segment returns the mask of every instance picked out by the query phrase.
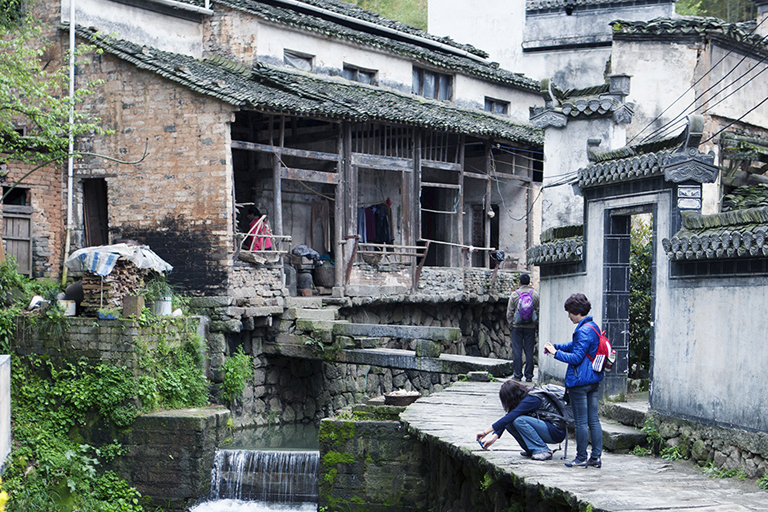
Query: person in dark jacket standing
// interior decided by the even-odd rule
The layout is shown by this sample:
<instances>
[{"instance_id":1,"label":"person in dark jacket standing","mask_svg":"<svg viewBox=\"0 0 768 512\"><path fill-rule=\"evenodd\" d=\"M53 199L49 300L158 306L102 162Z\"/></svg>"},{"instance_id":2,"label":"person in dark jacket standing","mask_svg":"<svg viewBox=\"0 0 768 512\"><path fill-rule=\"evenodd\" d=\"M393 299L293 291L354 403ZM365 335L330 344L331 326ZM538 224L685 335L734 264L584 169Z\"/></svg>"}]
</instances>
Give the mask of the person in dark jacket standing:
<instances>
[{"instance_id":1,"label":"person in dark jacket standing","mask_svg":"<svg viewBox=\"0 0 768 512\"><path fill-rule=\"evenodd\" d=\"M476 437L483 449L487 449L499 439L506 429L512 435L523 449L520 455L539 461L551 460L553 454L547 445L551 443L561 443L565 437L566 424L557 407L546 394L538 392L537 388L531 388L513 380L508 380L502 384L499 394L500 400L504 409L507 414L496 422L490 427L478 433Z\"/></svg>"},{"instance_id":2,"label":"person in dark jacket standing","mask_svg":"<svg viewBox=\"0 0 768 512\"><path fill-rule=\"evenodd\" d=\"M554 355L555 359L568 363L565 380L573 411L577 448L576 459L565 463L566 467L601 467L602 441L602 430L598 415L598 388L604 374L593 371L589 355L594 358L597 352L599 341L599 328L588 314L592 306L584 294L579 293L570 296L565 302L564 306L571 321L576 325L571 343L559 344L546 343L544 352ZM587 445L590 441L592 446L591 455L587 459Z\"/></svg>"},{"instance_id":3,"label":"person in dark jacket standing","mask_svg":"<svg viewBox=\"0 0 768 512\"><path fill-rule=\"evenodd\" d=\"M510 333L513 357L513 378L519 380L525 377L526 382L533 382L535 336L538 325L539 303L539 295L530 285L530 276L522 273L519 277L520 288L511 294L507 307L507 320L510 326ZM530 296L533 312L530 316L520 314L519 303L522 295ZM523 372L523 351L525 355L525 368Z\"/></svg>"}]
</instances>

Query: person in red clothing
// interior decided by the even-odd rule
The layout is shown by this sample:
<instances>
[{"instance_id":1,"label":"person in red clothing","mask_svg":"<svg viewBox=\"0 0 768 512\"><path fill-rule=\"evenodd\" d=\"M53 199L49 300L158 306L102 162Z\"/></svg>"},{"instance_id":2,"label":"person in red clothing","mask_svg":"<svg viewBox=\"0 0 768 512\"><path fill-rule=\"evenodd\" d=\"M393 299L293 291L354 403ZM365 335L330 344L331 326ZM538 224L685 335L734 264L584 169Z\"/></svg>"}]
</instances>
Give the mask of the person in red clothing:
<instances>
[{"instance_id":1,"label":"person in red clothing","mask_svg":"<svg viewBox=\"0 0 768 512\"><path fill-rule=\"evenodd\" d=\"M253 251L268 250L272 250L272 242L270 237L271 233L267 223L267 215L262 215L256 206L250 206L247 213L247 219L249 222L248 236L246 236L243 246L245 250Z\"/></svg>"}]
</instances>

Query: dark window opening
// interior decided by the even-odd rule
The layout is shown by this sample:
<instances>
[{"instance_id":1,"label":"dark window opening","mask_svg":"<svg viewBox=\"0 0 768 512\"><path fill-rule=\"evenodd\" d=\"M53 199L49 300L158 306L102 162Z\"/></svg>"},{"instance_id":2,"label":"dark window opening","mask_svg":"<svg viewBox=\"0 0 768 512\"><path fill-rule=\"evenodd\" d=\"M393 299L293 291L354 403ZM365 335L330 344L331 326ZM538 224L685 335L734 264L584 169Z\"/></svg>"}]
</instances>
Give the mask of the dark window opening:
<instances>
[{"instance_id":1,"label":"dark window opening","mask_svg":"<svg viewBox=\"0 0 768 512\"><path fill-rule=\"evenodd\" d=\"M362 83L374 85L376 84L376 80L377 70L366 69L351 65L345 64L344 63L342 75L346 79Z\"/></svg>"},{"instance_id":2,"label":"dark window opening","mask_svg":"<svg viewBox=\"0 0 768 512\"><path fill-rule=\"evenodd\" d=\"M492 113L497 114L507 115L509 111L509 107L510 103L508 101L504 101L487 97L485 97L485 101L484 110Z\"/></svg>"},{"instance_id":3,"label":"dark window opening","mask_svg":"<svg viewBox=\"0 0 768 512\"><path fill-rule=\"evenodd\" d=\"M30 206L29 195L29 189L21 188L3 187L3 194L4 198L2 202L5 205L26 206Z\"/></svg>"}]
</instances>

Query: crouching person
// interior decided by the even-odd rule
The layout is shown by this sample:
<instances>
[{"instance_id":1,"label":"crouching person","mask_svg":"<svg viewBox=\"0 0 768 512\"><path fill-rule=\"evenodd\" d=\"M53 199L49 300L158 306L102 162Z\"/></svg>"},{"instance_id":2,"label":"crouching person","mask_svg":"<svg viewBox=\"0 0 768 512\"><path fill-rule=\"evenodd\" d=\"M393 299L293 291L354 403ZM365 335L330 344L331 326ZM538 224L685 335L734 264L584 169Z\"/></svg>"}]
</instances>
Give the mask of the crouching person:
<instances>
[{"instance_id":1,"label":"crouching person","mask_svg":"<svg viewBox=\"0 0 768 512\"><path fill-rule=\"evenodd\" d=\"M500 400L506 414L490 427L476 435L484 450L488 449L502 434L506 430L515 438L523 450L520 455L539 461L552 459L552 452L548 445L562 442L566 435L566 424L557 407L547 395L541 392L536 388L531 388L513 380L502 383L499 394Z\"/></svg>"}]
</instances>

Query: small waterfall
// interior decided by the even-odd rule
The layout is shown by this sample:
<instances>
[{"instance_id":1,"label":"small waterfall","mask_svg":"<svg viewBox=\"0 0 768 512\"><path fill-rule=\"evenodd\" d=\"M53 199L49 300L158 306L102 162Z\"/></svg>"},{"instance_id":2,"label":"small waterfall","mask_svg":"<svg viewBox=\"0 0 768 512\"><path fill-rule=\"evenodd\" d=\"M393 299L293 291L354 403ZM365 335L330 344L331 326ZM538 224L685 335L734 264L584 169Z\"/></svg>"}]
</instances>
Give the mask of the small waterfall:
<instances>
[{"instance_id":1,"label":"small waterfall","mask_svg":"<svg viewBox=\"0 0 768 512\"><path fill-rule=\"evenodd\" d=\"M215 457L211 480L211 500L230 499L249 501L274 502L282 503L317 502L318 496L317 480L319 460L319 451L266 450L218 450Z\"/></svg>"}]
</instances>

